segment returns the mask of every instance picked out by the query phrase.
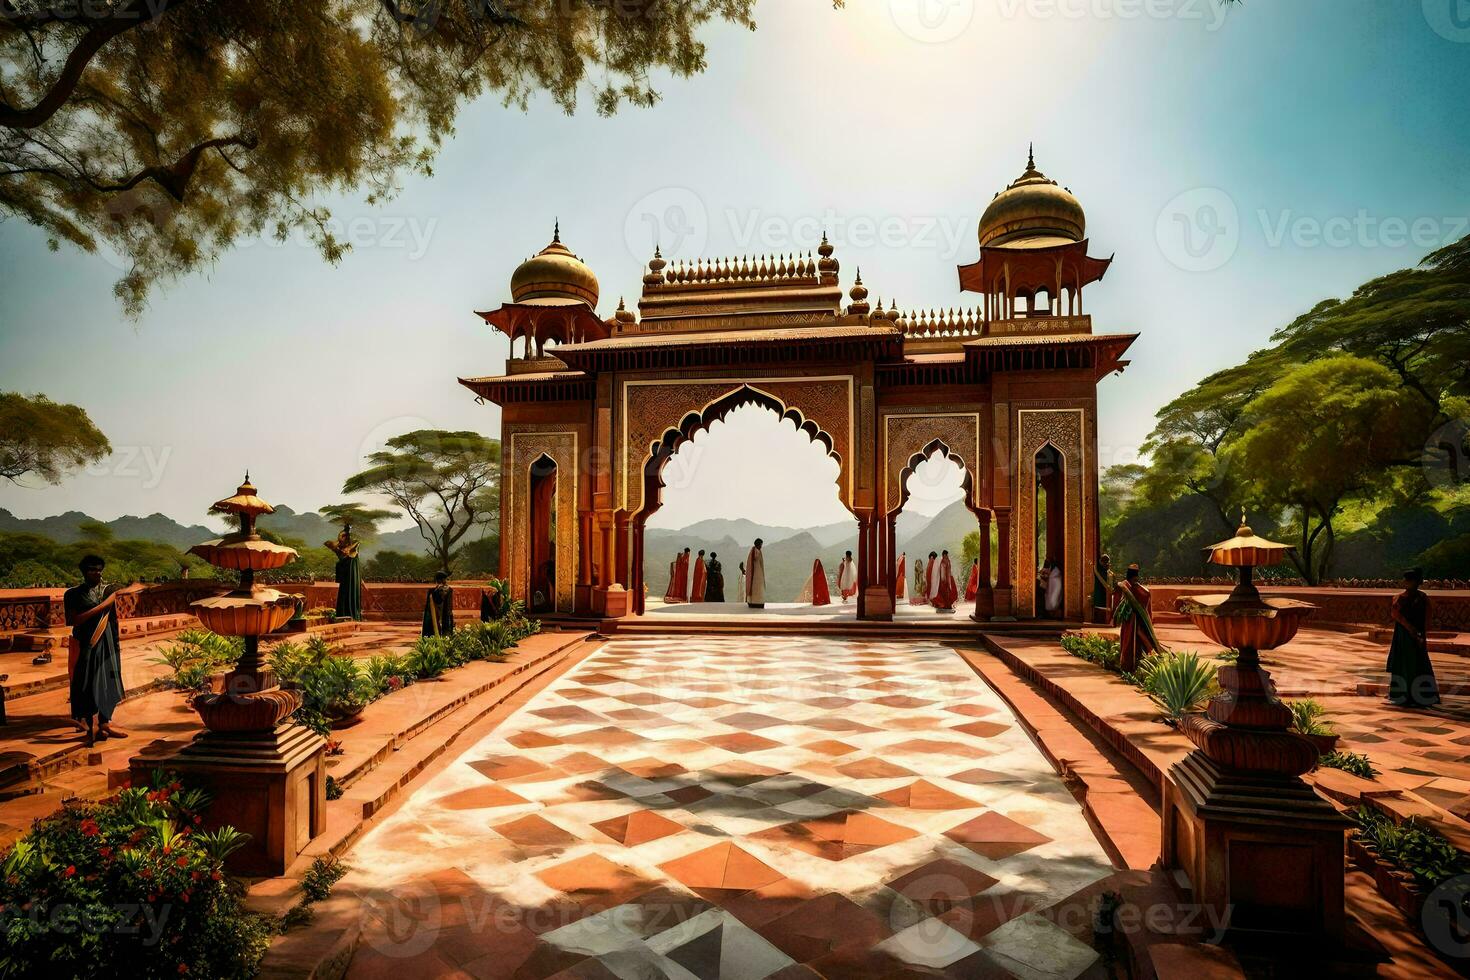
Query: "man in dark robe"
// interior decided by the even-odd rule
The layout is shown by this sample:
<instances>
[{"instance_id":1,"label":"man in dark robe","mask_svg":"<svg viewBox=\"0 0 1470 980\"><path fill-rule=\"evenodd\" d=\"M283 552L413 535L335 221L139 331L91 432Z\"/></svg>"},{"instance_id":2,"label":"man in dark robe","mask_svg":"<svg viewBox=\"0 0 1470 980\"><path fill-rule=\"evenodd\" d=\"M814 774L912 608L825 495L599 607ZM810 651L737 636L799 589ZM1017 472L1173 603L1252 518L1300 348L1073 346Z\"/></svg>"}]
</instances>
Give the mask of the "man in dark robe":
<instances>
[{"instance_id":1,"label":"man in dark robe","mask_svg":"<svg viewBox=\"0 0 1470 980\"><path fill-rule=\"evenodd\" d=\"M709 560L706 566L706 583L704 601L714 603L721 603L725 602L722 566L718 560L716 553L711 552Z\"/></svg>"},{"instance_id":2,"label":"man in dark robe","mask_svg":"<svg viewBox=\"0 0 1470 980\"><path fill-rule=\"evenodd\" d=\"M335 578L338 585L335 613L336 618L348 618L359 621L363 619L361 601L361 579L358 561L358 543L352 538L349 525L345 525L337 540L324 543L327 547L339 556L335 566Z\"/></svg>"},{"instance_id":3,"label":"man in dark robe","mask_svg":"<svg viewBox=\"0 0 1470 980\"><path fill-rule=\"evenodd\" d=\"M1130 564L1125 574L1125 580L1116 584L1114 622L1120 626L1120 669L1127 672L1135 671L1141 658L1160 649L1151 619L1150 608L1151 592L1139 581L1140 569L1137 564Z\"/></svg>"},{"instance_id":4,"label":"man in dark robe","mask_svg":"<svg viewBox=\"0 0 1470 980\"><path fill-rule=\"evenodd\" d=\"M131 585L124 588L104 584L102 580L105 561L97 555L88 555L79 563L84 583L66 591L63 602L66 623L71 626L78 653L77 661L69 683L72 718L84 726L86 745L90 747L98 739L127 737L125 733L112 727L111 718L124 693L120 664L120 638L116 605L117 596L141 591L142 585Z\"/></svg>"},{"instance_id":5,"label":"man in dark robe","mask_svg":"<svg viewBox=\"0 0 1470 980\"><path fill-rule=\"evenodd\" d=\"M1423 574L1419 568L1411 568L1403 573L1405 589L1391 601L1390 614L1395 626L1385 666L1390 675L1388 699L1393 704L1404 707L1429 707L1439 703L1440 698L1431 660L1427 649L1428 597L1421 589Z\"/></svg>"},{"instance_id":6,"label":"man in dark robe","mask_svg":"<svg viewBox=\"0 0 1470 980\"><path fill-rule=\"evenodd\" d=\"M436 585L427 593L423 618L422 636L447 636L454 631L453 606L453 589L447 584L448 574L442 571L435 573Z\"/></svg>"},{"instance_id":7,"label":"man in dark robe","mask_svg":"<svg viewBox=\"0 0 1470 980\"><path fill-rule=\"evenodd\" d=\"M1109 622L1111 618L1110 609L1110 597L1114 590L1114 578L1110 568L1111 561L1109 554L1100 554L1094 569L1094 575L1091 593L1092 622L1101 624Z\"/></svg>"},{"instance_id":8,"label":"man in dark robe","mask_svg":"<svg viewBox=\"0 0 1470 980\"><path fill-rule=\"evenodd\" d=\"M499 619L503 616L505 598L500 589L493 584L481 590L480 611L480 618L482 622L491 622Z\"/></svg>"}]
</instances>

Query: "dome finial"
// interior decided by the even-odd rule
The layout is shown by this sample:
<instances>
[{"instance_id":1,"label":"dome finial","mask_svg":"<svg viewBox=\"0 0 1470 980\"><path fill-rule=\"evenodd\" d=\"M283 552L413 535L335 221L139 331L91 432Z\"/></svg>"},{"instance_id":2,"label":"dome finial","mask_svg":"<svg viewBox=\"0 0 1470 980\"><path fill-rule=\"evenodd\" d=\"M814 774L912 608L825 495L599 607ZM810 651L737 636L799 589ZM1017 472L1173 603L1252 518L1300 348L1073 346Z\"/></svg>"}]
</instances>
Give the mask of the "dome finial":
<instances>
[{"instance_id":1,"label":"dome finial","mask_svg":"<svg viewBox=\"0 0 1470 980\"><path fill-rule=\"evenodd\" d=\"M559 217L555 219L553 243L560 243L559 224Z\"/></svg>"},{"instance_id":2,"label":"dome finial","mask_svg":"<svg viewBox=\"0 0 1470 980\"><path fill-rule=\"evenodd\" d=\"M1030 142L1028 145L1028 155L1027 170L1035 170L1034 155L1034 142Z\"/></svg>"}]
</instances>

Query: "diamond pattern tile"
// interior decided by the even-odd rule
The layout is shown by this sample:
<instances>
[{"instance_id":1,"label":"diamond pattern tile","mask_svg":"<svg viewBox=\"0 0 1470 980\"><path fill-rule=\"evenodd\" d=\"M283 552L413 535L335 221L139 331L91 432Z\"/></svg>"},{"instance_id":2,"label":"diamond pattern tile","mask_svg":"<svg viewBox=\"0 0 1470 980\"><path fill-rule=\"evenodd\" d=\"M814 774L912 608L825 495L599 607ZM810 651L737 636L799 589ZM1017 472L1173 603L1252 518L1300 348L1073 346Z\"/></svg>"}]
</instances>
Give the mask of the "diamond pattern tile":
<instances>
[{"instance_id":1,"label":"diamond pattern tile","mask_svg":"<svg viewBox=\"0 0 1470 980\"><path fill-rule=\"evenodd\" d=\"M416 929L373 929L349 969L349 977L694 978L701 980L1042 976L1074 980L1093 964L1065 931L1049 929L1039 914L1111 872L1073 800L999 697L964 668L952 650L932 643L841 641L819 645L775 637L679 638L610 641L532 698L356 844L346 885L372 896L431 895L412 909Z\"/></svg>"}]
</instances>

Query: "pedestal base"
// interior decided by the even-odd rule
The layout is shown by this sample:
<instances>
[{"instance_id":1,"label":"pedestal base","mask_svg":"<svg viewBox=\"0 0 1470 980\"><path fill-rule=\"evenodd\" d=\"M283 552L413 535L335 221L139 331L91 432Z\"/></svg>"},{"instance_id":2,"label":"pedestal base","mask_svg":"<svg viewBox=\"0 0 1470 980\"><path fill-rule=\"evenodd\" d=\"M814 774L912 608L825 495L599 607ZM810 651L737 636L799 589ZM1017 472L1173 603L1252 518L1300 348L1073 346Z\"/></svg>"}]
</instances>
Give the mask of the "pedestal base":
<instances>
[{"instance_id":1,"label":"pedestal base","mask_svg":"<svg viewBox=\"0 0 1470 980\"><path fill-rule=\"evenodd\" d=\"M1002 588L998 587L993 590L993 613L990 619L998 621L1009 621L1014 620L1013 598L1013 591L1010 587Z\"/></svg>"},{"instance_id":2,"label":"pedestal base","mask_svg":"<svg viewBox=\"0 0 1470 980\"><path fill-rule=\"evenodd\" d=\"M597 587L594 591L593 603L595 611L605 618L620 618L630 615L630 594L621 586L616 585L608 588Z\"/></svg>"},{"instance_id":3,"label":"pedestal base","mask_svg":"<svg viewBox=\"0 0 1470 980\"><path fill-rule=\"evenodd\" d=\"M284 722L273 730L262 732L201 733L193 742L169 756L134 756L129 763L134 786L147 785L155 769L177 773L187 785L203 787L213 798L201 829L210 830L227 824L250 836L249 843L232 854L226 863L232 872L245 875L281 875L313 838L325 831L325 741L304 727Z\"/></svg>"},{"instance_id":4,"label":"pedestal base","mask_svg":"<svg viewBox=\"0 0 1470 980\"><path fill-rule=\"evenodd\" d=\"M993 588L986 586L978 589L975 602L975 607L972 613L972 619L977 622L987 622L995 613L995 601Z\"/></svg>"},{"instance_id":5,"label":"pedestal base","mask_svg":"<svg viewBox=\"0 0 1470 980\"><path fill-rule=\"evenodd\" d=\"M1162 823L1162 861L1165 867L1182 869L1190 881L1195 901L1228 918L1229 929L1249 933L1342 936L1344 920L1344 835L1349 822L1297 776L1226 771L1198 749L1170 768L1165 782Z\"/></svg>"},{"instance_id":6,"label":"pedestal base","mask_svg":"<svg viewBox=\"0 0 1470 980\"><path fill-rule=\"evenodd\" d=\"M863 612L862 618L867 621L892 621L894 612L893 602L885 586L868 586L864 593Z\"/></svg>"}]
</instances>

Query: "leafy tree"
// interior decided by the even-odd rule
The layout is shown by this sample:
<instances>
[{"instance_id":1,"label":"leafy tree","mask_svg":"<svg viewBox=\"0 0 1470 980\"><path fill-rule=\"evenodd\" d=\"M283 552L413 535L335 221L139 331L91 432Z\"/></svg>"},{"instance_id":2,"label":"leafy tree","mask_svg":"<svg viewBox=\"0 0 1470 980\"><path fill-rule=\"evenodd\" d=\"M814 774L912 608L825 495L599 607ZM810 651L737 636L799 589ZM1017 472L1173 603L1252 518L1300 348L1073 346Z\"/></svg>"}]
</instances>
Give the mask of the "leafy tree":
<instances>
[{"instance_id":1,"label":"leafy tree","mask_svg":"<svg viewBox=\"0 0 1470 980\"><path fill-rule=\"evenodd\" d=\"M370 581L389 582L426 582L431 580L435 572L439 570L439 564L433 556L411 554L390 549L385 549L368 560L364 568L364 578Z\"/></svg>"},{"instance_id":2,"label":"leafy tree","mask_svg":"<svg viewBox=\"0 0 1470 980\"><path fill-rule=\"evenodd\" d=\"M369 541L376 537L381 523L399 516L398 511L370 508L355 502L345 503L321 507L318 512L336 525L349 525L353 528L354 537L362 541Z\"/></svg>"},{"instance_id":3,"label":"leafy tree","mask_svg":"<svg viewBox=\"0 0 1470 980\"><path fill-rule=\"evenodd\" d=\"M112 451L106 436L93 424L85 410L75 405L52 402L43 395L27 396L16 393L0 391L0 476L17 483L27 474L32 474L49 484L57 484L69 473L85 465L105 459Z\"/></svg>"},{"instance_id":4,"label":"leafy tree","mask_svg":"<svg viewBox=\"0 0 1470 980\"><path fill-rule=\"evenodd\" d=\"M0 0L0 208L88 252L107 245L132 265L114 289L127 312L136 316L153 285L205 266L242 237L304 230L327 260L337 263L350 246L336 237L321 196L365 186L370 204L390 197L404 172L430 173L432 159L464 103L488 92L524 110L538 92L569 113L590 93L600 114L612 114L623 102L646 108L658 101L652 75L692 76L707 66L699 31L715 19L753 27L752 0L125 0L58 3Z\"/></svg>"},{"instance_id":5,"label":"leafy tree","mask_svg":"<svg viewBox=\"0 0 1470 980\"><path fill-rule=\"evenodd\" d=\"M1298 517L1299 542L1292 559L1307 582L1319 582L1329 566L1335 536L1333 521L1346 496L1375 490L1386 468L1412 458L1422 444L1429 408L1399 385L1392 371L1380 364L1352 355L1340 355L1295 367L1246 407L1246 428L1224 451L1228 464L1237 469L1257 498L1272 505L1290 507Z\"/></svg>"},{"instance_id":6,"label":"leafy tree","mask_svg":"<svg viewBox=\"0 0 1470 980\"><path fill-rule=\"evenodd\" d=\"M385 449L368 456L369 467L346 481L342 492L383 494L414 520L441 570L450 571L460 541L472 528L492 526L497 520L500 470L500 443L475 432L462 431L419 430L388 440Z\"/></svg>"},{"instance_id":7,"label":"leafy tree","mask_svg":"<svg viewBox=\"0 0 1470 980\"><path fill-rule=\"evenodd\" d=\"M476 540L465 543L461 551L458 571L469 576L477 577L498 575L500 562L500 539L498 534L487 534Z\"/></svg>"}]
</instances>

